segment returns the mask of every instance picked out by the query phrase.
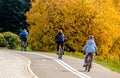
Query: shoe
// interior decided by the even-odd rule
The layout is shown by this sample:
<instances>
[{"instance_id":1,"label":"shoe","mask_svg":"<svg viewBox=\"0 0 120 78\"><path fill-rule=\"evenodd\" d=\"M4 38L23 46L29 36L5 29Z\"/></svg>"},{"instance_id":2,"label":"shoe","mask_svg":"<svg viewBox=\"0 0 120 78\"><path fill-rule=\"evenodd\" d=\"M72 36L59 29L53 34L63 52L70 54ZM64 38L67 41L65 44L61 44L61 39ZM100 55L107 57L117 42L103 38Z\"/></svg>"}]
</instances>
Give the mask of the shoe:
<instances>
[{"instance_id":1,"label":"shoe","mask_svg":"<svg viewBox=\"0 0 120 78\"><path fill-rule=\"evenodd\" d=\"M86 67L86 64L84 64L83 67Z\"/></svg>"},{"instance_id":2,"label":"shoe","mask_svg":"<svg viewBox=\"0 0 120 78\"><path fill-rule=\"evenodd\" d=\"M83 65L83 67L86 67L86 65Z\"/></svg>"}]
</instances>

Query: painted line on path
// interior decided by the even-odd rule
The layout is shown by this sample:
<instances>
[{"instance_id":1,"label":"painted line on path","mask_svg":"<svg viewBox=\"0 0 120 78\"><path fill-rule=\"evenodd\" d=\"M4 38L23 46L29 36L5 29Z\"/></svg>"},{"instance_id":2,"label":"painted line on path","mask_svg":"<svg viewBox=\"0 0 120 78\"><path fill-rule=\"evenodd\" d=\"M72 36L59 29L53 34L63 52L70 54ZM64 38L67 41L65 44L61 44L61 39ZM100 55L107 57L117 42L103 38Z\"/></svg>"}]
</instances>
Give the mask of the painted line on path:
<instances>
[{"instance_id":1,"label":"painted line on path","mask_svg":"<svg viewBox=\"0 0 120 78\"><path fill-rule=\"evenodd\" d=\"M81 78L92 78L90 77L85 74L78 71L64 62L62 60L54 58L54 57L49 56L41 54L31 53L29 54L32 54L44 57L49 58L53 60L62 66L69 71Z\"/></svg>"}]
</instances>

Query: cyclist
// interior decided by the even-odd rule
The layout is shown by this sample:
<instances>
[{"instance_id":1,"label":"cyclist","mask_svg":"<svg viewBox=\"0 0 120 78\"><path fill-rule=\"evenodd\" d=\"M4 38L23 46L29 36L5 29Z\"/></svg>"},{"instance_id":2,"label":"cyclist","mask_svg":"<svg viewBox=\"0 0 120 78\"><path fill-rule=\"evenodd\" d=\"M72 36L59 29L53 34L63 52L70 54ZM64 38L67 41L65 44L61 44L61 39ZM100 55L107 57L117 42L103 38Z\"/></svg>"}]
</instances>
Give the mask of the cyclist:
<instances>
[{"instance_id":1,"label":"cyclist","mask_svg":"<svg viewBox=\"0 0 120 78\"><path fill-rule=\"evenodd\" d=\"M22 41L23 39L24 44L20 44L23 45L27 45L27 43L28 33L26 29L23 29L23 30L19 35L20 40Z\"/></svg>"},{"instance_id":2,"label":"cyclist","mask_svg":"<svg viewBox=\"0 0 120 78\"><path fill-rule=\"evenodd\" d=\"M86 55L84 60L84 65L82 66L85 67L88 59L88 54L90 54L91 62L93 61L93 56L96 50L97 50L96 44L94 40L94 36L92 35L89 36L89 39L85 45L82 49L83 51L85 51ZM91 53L91 54L90 54Z\"/></svg>"},{"instance_id":3,"label":"cyclist","mask_svg":"<svg viewBox=\"0 0 120 78\"><path fill-rule=\"evenodd\" d=\"M55 41L57 44L57 55L59 50L59 46L60 44L64 55L64 35L62 31L63 30L59 30L57 35L55 37Z\"/></svg>"}]
</instances>

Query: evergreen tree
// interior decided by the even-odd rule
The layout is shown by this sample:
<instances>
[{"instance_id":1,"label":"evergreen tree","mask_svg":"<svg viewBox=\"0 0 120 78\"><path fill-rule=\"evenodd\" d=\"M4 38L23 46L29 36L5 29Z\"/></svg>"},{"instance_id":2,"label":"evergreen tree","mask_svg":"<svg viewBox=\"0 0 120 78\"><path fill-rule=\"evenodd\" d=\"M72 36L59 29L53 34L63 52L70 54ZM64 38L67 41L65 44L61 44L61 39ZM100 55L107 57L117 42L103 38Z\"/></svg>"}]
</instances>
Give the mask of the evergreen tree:
<instances>
[{"instance_id":1,"label":"evergreen tree","mask_svg":"<svg viewBox=\"0 0 120 78\"><path fill-rule=\"evenodd\" d=\"M26 19L25 15L26 11L28 11L31 5L30 2L30 0L1 0L0 3L0 32L9 31L16 33L17 33L21 30L19 29L26 28L27 28L28 24L26 23Z\"/></svg>"}]
</instances>

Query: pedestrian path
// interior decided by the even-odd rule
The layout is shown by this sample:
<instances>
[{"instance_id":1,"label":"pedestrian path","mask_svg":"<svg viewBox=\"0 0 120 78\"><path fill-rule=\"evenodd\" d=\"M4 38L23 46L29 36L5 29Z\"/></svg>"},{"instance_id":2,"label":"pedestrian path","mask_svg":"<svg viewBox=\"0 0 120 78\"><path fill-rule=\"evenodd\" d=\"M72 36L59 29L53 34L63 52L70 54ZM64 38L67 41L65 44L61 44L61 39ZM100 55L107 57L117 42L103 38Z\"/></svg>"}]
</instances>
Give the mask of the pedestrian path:
<instances>
[{"instance_id":1,"label":"pedestrian path","mask_svg":"<svg viewBox=\"0 0 120 78\"><path fill-rule=\"evenodd\" d=\"M0 50L0 78L37 78L32 72L30 69L30 67L29 67L31 62L30 61L29 59L23 56L19 55L16 54L8 50L9 51L5 50Z\"/></svg>"}]
</instances>

